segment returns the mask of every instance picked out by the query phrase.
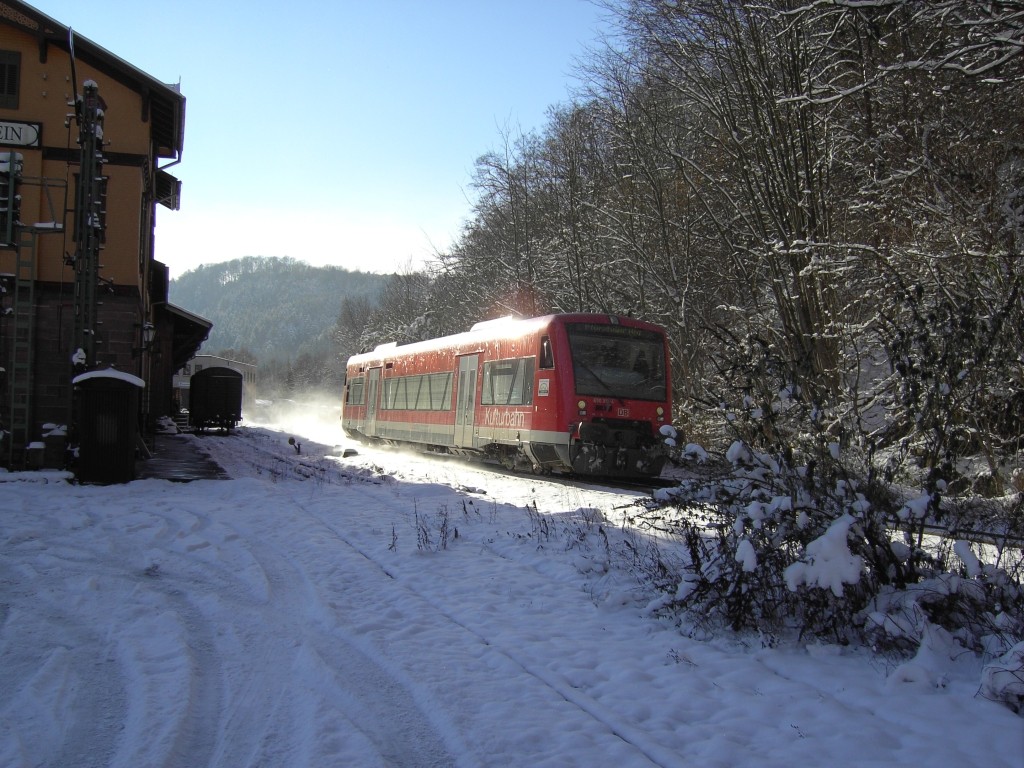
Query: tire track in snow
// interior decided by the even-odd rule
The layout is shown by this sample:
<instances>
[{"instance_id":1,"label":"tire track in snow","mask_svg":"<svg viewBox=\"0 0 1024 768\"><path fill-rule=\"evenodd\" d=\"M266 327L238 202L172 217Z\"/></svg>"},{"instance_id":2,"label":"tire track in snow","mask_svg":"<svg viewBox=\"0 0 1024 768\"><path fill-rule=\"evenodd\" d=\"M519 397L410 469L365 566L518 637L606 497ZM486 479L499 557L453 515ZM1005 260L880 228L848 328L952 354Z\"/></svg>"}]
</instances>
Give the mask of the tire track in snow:
<instances>
[{"instance_id":1,"label":"tire track in snow","mask_svg":"<svg viewBox=\"0 0 1024 768\"><path fill-rule=\"evenodd\" d=\"M326 689L323 694L374 747L385 766L444 768L456 765L441 737L430 723L410 691L373 657L336 632L331 637L329 642L317 642L309 649L303 665L312 679L321 678L318 684ZM331 681L329 686L323 682L323 677Z\"/></svg>"},{"instance_id":2,"label":"tire track in snow","mask_svg":"<svg viewBox=\"0 0 1024 768\"><path fill-rule=\"evenodd\" d=\"M4 649L0 685L6 705L0 710L0 731L10 731L1 741L17 745L18 754L0 752L0 765L74 765L83 768L101 768L108 765L115 748L116 730L113 725L122 720L126 707L126 693L123 679L112 658L95 658L90 650L102 645L101 633L74 614L62 610L54 602L41 598L35 601L33 612L13 611L7 618L20 637L33 637L34 643L16 643L13 651L6 641L6 625L0 628L0 649ZM61 699L54 708L45 694L53 690L61 691ZM60 743L55 743L43 737L55 731L63 734ZM11 584L6 578L0 577L0 583Z\"/></svg>"},{"instance_id":3,"label":"tire track in snow","mask_svg":"<svg viewBox=\"0 0 1024 768\"><path fill-rule=\"evenodd\" d=\"M251 528L243 521L218 519L216 525L231 529L231 549L244 546L258 569L232 587L224 583L224 573L217 573L212 586L203 587L193 576L190 588L224 603L222 613L231 616L251 614L252 622L198 643L200 650L208 644L216 648L196 656L196 681L217 680L224 690L222 701L216 701L201 689L191 704L189 718L216 723L220 714L219 739L210 765L247 763L258 757L271 763L319 765L337 759L333 754L317 754L321 743L359 738L364 756L369 743L385 765L433 768L456 765L440 737L411 692L369 649L343 630L303 557L296 556L293 547L313 546L319 534L305 526L322 523L306 513L299 522L287 514L264 524L275 525L274 531ZM174 754L207 755L209 739L184 727ZM200 570L196 558L212 559L205 568L219 571L215 547L197 547L198 541L187 539L188 571ZM266 583L266 599L259 604L251 599L252 589L244 582L255 577ZM325 561L325 553L319 548L304 554L313 564ZM234 679L255 683L256 691L236 687ZM193 632L207 620L197 616L189 622ZM231 664L218 670L218 658L231 657ZM191 514L209 518L216 512L212 510ZM292 504L285 493L280 504ZM288 520L287 530L280 527L281 520ZM311 698L298 689L314 691ZM278 691L271 699L266 691Z\"/></svg>"},{"instance_id":4,"label":"tire track in snow","mask_svg":"<svg viewBox=\"0 0 1024 768\"><path fill-rule=\"evenodd\" d=\"M260 558L266 569L284 565L292 571L290 575L270 576L274 582L290 584L303 583L303 595L297 600L292 596L280 601L276 609L287 610L284 603L303 606L306 615L291 617L300 645L292 668L306 676L306 683L316 687L325 704L344 717L372 744L385 765L431 768L454 765L455 761L447 752L443 740L433 727L407 686L394 676L383 661L344 630L340 621L324 620L337 612L323 597L304 565L279 548L274 548L274 558ZM309 616L310 605L315 607L315 613Z\"/></svg>"},{"instance_id":5,"label":"tire track in snow","mask_svg":"<svg viewBox=\"0 0 1024 768\"><path fill-rule=\"evenodd\" d=\"M396 587L405 591L430 606L432 610L488 648L491 652L498 653L532 678L551 690L559 697L593 720L599 723L652 764L661 768L684 768L687 764L677 751L666 747L656 742L640 729L623 721L616 713L570 684L560 676L530 662L528 658L470 626L453 614L443 605L403 581L396 579L386 566L353 542L335 526L298 502L292 501L297 507L331 531L337 539L393 582Z\"/></svg>"},{"instance_id":6,"label":"tire track in snow","mask_svg":"<svg viewBox=\"0 0 1024 768\"><path fill-rule=\"evenodd\" d=\"M678 752L659 744L640 729L626 722L614 712L569 683L563 678L531 662L526 656L498 643L492 638L462 621L444 606L406 583L396 579L385 564L373 557L357 545L331 522L296 500L293 493L288 500L295 508L330 531L335 538L403 590L431 608L433 612L474 639L479 644L498 654L562 700L605 728L651 764L665 768L685 765ZM353 480L381 482L379 477L372 478L337 467L325 470L325 482L350 484ZM254 446L247 440L249 447L256 447L260 454L277 462L277 466L287 466L312 459L312 457L282 457L262 445ZM302 473L296 472L299 478L307 479ZM532 482L537 483L539 478L527 478Z\"/></svg>"},{"instance_id":7,"label":"tire track in snow","mask_svg":"<svg viewBox=\"0 0 1024 768\"><path fill-rule=\"evenodd\" d=\"M322 515L318 515L306 506L291 498L291 504L329 530L334 537L363 560L368 561L391 582L427 605L447 622L464 632L490 651L498 653L530 678L536 680L566 703L606 729L652 765L668 768L686 765L678 752L659 743L637 727L558 675L530 662L527 656L468 625L443 605L407 583L396 579L385 564L357 546L341 530ZM368 476L366 470L351 471L330 462L326 467L322 461L312 465L323 473L314 478L329 483L350 484L353 480L380 483L383 478L377 475ZM291 467L296 479L308 479L309 475L299 471L299 466L313 461L312 457L294 457L273 452L267 444L255 445L246 434L248 447L253 447L262 456L275 462L278 467ZM558 487L579 493L580 488L557 482ZM530 483L550 482L547 478L527 477Z\"/></svg>"}]
</instances>

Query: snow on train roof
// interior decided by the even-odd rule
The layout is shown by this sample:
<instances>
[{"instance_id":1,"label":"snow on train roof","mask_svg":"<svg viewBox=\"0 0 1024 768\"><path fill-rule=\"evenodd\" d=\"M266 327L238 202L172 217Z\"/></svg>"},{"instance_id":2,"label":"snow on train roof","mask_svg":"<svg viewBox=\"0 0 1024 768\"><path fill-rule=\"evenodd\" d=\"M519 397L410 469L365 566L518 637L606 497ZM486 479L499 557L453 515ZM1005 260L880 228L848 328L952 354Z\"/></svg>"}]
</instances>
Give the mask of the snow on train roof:
<instances>
[{"instance_id":1,"label":"snow on train roof","mask_svg":"<svg viewBox=\"0 0 1024 768\"><path fill-rule=\"evenodd\" d=\"M528 318L519 318L510 316L479 322L473 325L469 331L427 340L406 343L390 342L378 345L371 351L354 355L349 358L349 363L367 363L400 351L403 354L414 354L421 351L437 349L441 346L454 347L464 344L477 344L500 337L510 337L528 334L541 327L556 321L564 322L585 321L601 318L610 319L610 325L618 325L622 320L647 326L652 325L645 321L600 313L560 313Z\"/></svg>"},{"instance_id":2,"label":"snow on train roof","mask_svg":"<svg viewBox=\"0 0 1024 768\"><path fill-rule=\"evenodd\" d=\"M476 344L497 336L509 336L517 334L525 334L551 321L557 315L549 315L532 318L522 318L508 317L485 321L474 324L469 331L431 339L406 343L390 342L379 344L371 351L352 356L349 361L359 361L376 359L400 351L404 353L413 353L425 349L434 349L440 345L449 346L457 346L461 344Z\"/></svg>"},{"instance_id":3,"label":"snow on train roof","mask_svg":"<svg viewBox=\"0 0 1024 768\"><path fill-rule=\"evenodd\" d=\"M504 327L508 327L517 323L523 322L523 318L519 318L512 316L505 316L500 318L478 322L471 327L470 332L474 332L497 329Z\"/></svg>"}]
</instances>

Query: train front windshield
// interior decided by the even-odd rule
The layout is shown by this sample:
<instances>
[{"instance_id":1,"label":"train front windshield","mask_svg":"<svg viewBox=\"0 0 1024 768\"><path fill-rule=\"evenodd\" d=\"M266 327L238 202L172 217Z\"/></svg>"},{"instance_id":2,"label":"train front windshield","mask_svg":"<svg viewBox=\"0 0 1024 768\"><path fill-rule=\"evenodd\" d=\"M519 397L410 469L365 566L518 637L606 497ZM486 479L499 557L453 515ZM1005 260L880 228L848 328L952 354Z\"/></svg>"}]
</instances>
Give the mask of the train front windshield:
<instances>
[{"instance_id":1,"label":"train front windshield","mask_svg":"<svg viewBox=\"0 0 1024 768\"><path fill-rule=\"evenodd\" d=\"M667 381L664 349L662 335L653 331L623 326L582 323L566 325L571 352L577 395L661 401L667 399Z\"/></svg>"}]
</instances>

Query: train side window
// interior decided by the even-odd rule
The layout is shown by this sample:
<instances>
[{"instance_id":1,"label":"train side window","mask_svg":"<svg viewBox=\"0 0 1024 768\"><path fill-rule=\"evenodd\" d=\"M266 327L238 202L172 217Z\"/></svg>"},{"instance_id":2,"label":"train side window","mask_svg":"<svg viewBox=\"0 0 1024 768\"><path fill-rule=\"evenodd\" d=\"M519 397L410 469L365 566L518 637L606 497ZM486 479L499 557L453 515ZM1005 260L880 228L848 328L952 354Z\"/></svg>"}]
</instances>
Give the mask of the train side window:
<instances>
[{"instance_id":1,"label":"train side window","mask_svg":"<svg viewBox=\"0 0 1024 768\"><path fill-rule=\"evenodd\" d=\"M445 372L385 379L382 384L381 408L385 410L450 410L452 401L452 373ZM353 380L349 387L349 403L354 404L362 404L362 399L365 395L365 386L362 377ZM359 389L360 402L356 403L351 398L355 397L357 385Z\"/></svg>"},{"instance_id":2,"label":"train side window","mask_svg":"<svg viewBox=\"0 0 1024 768\"><path fill-rule=\"evenodd\" d=\"M513 395L517 399L520 404L532 404L534 369L534 360L531 358L526 358L519 361L520 362L517 380L514 382Z\"/></svg>"},{"instance_id":3,"label":"train side window","mask_svg":"<svg viewBox=\"0 0 1024 768\"><path fill-rule=\"evenodd\" d=\"M530 358L489 362L484 364L481 401L482 405L522 405L532 403L532 390L534 359Z\"/></svg>"},{"instance_id":4,"label":"train side window","mask_svg":"<svg viewBox=\"0 0 1024 768\"><path fill-rule=\"evenodd\" d=\"M452 387L453 379L453 374L449 372L443 375L444 377L444 381L441 410L451 410L452 406L453 391Z\"/></svg>"},{"instance_id":5,"label":"train side window","mask_svg":"<svg viewBox=\"0 0 1024 768\"><path fill-rule=\"evenodd\" d=\"M432 374L428 376L428 381L430 396L430 410L451 410L451 389L452 373L444 373Z\"/></svg>"},{"instance_id":6,"label":"train side window","mask_svg":"<svg viewBox=\"0 0 1024 768\"><path fill-rule=\"evenodd\" d=\"M420 398L420 394L423 389L423 382L424 376L413 376L406 379L408 388L406 408L419 410L423 408Z\"/></svg>"},{"instance_id":7,"label":"train side window","mask_svg":"<svg viewBox=\"0 0 1024 768\"><path fill-rule=\"evenodd\" d=\"M408 398L408 378L398 378L394 380L394 395L393 408L398 409L406 409L409 407Z\"/></svg>"},{"instance_id":8,"label":"train side window","mask_svg":"<svg viewBox=\"0 0 1024 768\"><path fill-rule=\"evenodd\" d=\"M541 338L541 345L539 361L539 367L542 369L550 369L554 367L553 355L551 347L550 339L547 335Z\"/></svg>"},{"instance_id":9,"label":"train side window","mask_svg":"<svg viewBox=\"0 0 1024 768\"><path fill-rule=\"evenodd\" d=\"M437 387L437 374L428 374L423 377L423 381L421 385L417 408L425 410L436 410L434 403L435 399L434 391Z\"/></svg>"},{"instance_id":10,"label":"train side window","mask_svg":"<svg viewBox=\"0 0 1024 768\"><path fill-rule=\"evenodd\" d=\"M422 410L426 409L425 400L425 391L427 387L425 383L425 376L421 375L408 377L408 383L407 406L409 409Z\"/></svg>"},{"instance_id":11,"label":"train side window","mask_svg":"<svg viewBox=\"0 0 1024 768\"><path fill-rule=\"evenodd\" d=\"M404 409L408 407L407 396L407 380L403 378L396 378L394 381L394 397L392 405L396 409Z\"/></svg>"},{"instance_id":12,"label":"train side window","mask_svg":"<svg viewBox=\"0 0 1024 768\"><path fill-rule=\"evenodd\" d=\"M348 398L347 402L351 405L360 405L364 404L364 385L365 381L364 377L356 377L349 382L348 393Z\"/></svg>"},{"instance_id":13,"label":"train side window","mask_svg":"<svg viewBox=\"0 0 1024 768\"><path fill-rule=\"evenodd\" d=\"M481 397L482 405L506 405L509 383L512 377L512 368L508 362L489 362L484 364Z\"/></svg>"}]
</instances>

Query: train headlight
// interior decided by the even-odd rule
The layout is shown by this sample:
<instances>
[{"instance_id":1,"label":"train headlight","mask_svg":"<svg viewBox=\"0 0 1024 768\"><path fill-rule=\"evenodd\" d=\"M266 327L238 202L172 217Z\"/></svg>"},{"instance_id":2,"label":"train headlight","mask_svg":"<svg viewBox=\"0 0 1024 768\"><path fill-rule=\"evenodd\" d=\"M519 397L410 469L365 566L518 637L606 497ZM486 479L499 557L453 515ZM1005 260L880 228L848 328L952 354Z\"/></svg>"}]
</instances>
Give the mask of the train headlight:
<instances>
[{"instance_id":1,"label":"train headlight","mask_svg":"<svg viewBox=\"0 0 1024 768\"><path fill-rule=\"evenodd\" d=\"M582 400L579 400L577 404L579 410L583 411L586 407L586 401Z\"/></svg>"},{"instance_id":2,"label":"train headlight","mask_svg":"<svg viewBox=\"0 0 1024 768\"><path fill-rule=\"evenodd\" d=\"M658 408L657 406L656 412L659 417L664 415L664 408L659 406Z\"/></svg>"}]
</instances>

